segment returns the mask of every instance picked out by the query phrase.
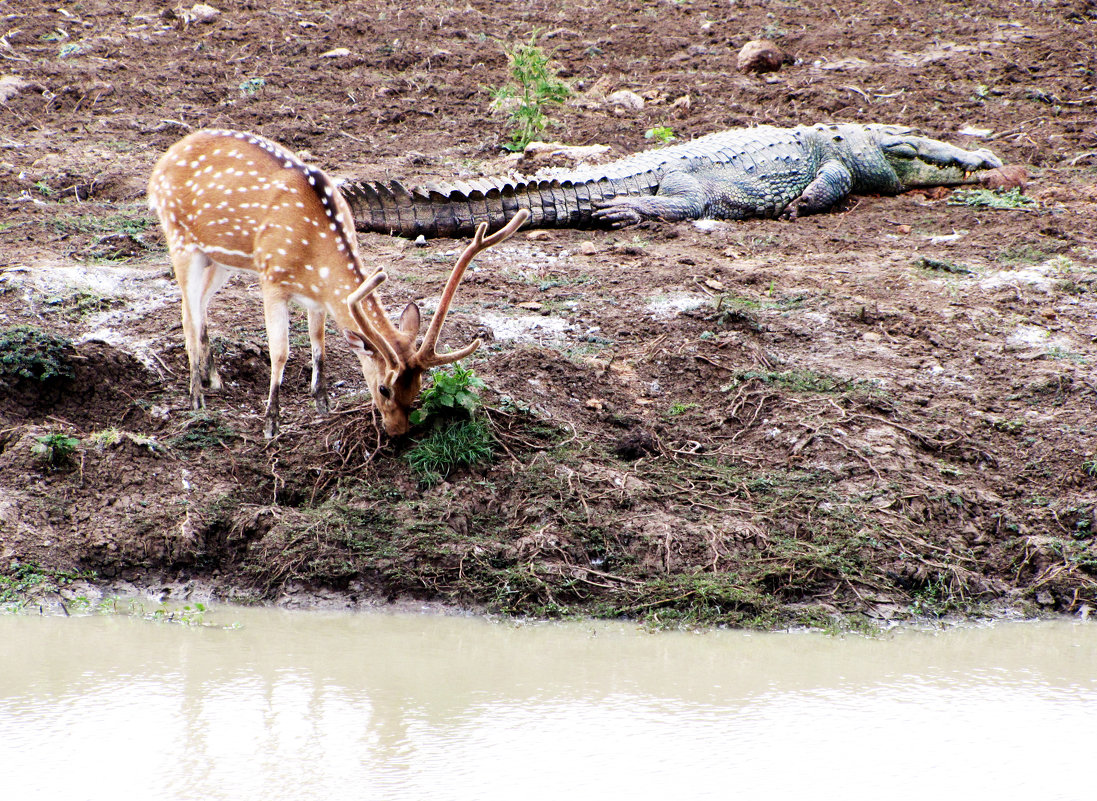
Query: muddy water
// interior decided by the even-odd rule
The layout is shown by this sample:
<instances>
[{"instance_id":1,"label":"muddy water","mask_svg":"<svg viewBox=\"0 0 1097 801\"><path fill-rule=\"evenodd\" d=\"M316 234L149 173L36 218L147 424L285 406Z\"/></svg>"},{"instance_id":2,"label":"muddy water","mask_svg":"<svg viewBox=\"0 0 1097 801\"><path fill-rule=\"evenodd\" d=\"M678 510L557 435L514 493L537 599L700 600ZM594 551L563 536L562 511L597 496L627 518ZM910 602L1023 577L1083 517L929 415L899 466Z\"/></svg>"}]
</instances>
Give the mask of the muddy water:
<instances>
[{"instance_id":1,"label":"muddy water","mask_svg":"<svg viewBox=\"0 0 1097 801\"><path fill-rule=\"evenodd\" d=\"M923 799L927 798L1076 799L1093 797L1092 745L1097 728L1097 624L1007 624L934 633L900 631L875 639L808 634L648 633L626 624L518 625L456 617L218 609L205 622L239 624L233 629L176 625L118 616L72 618L0 617L0 799L471 799L762 798Z\"/></svg>"}]
</instances>

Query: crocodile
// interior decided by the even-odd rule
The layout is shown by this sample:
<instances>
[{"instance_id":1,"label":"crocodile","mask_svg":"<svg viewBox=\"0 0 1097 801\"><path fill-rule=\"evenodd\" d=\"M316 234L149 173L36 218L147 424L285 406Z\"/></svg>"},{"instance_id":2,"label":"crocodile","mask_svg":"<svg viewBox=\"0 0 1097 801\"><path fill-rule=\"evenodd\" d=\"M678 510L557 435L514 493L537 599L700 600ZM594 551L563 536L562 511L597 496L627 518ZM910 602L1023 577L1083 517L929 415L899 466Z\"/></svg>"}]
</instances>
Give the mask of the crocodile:
<instances>
[{"instance_id":1,"label":"crocodile","mask_svg":"<svg viewBox=\"0 0 1097 801\"><path fill-rule=\"evenodd\" d=\"M694 219L793 218L827 211L851 194L895 194L920 186L943 186L977 182L980 173L1003 166L1001 160L987 149L967 150L925 136L906 126L875 124L818 124L791 128L763 126L727 130L703 136L683 144L644 151L610 163L549 176L492 178L408 188L400 182L345 182L340 188L353 208L358 229L404 236L466 236L485 221L492 231L501 227L520 209L530 210L525 228L618 228L648 220L676 221Z\"/></svg>"}]
</instances>

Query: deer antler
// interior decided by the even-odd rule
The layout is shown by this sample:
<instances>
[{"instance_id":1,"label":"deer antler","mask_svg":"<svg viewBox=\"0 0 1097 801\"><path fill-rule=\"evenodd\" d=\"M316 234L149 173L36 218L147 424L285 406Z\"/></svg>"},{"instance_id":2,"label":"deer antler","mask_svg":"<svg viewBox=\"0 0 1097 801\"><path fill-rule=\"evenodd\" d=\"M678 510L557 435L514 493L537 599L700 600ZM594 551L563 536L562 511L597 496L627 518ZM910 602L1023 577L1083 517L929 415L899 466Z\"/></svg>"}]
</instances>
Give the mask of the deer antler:
<instances>
[{"instance_id":1,"label":"deer antler","mask_svg":"<svg viewBox=\"0 0 1097 801\"><path fill-rule=\"evenodd\" d=\"M361 302L378 288L387 278L387 274L381 269L368 278L345 300L351 315L360 329L362 335L377 353L386 363L389 371L398 371L401 364L400 360L392 346L376 328L367 319L361 308Z\"/></svg>"},{"instance_id":2,"label":"deer antler","mask_svg":"<svg viewBox=\"0 0 1097 801\"><path fill-rule=\"evenodd\" d=\"M441 355L436 352L437 341L454 295L467 267L478 253L504 241L513 235L524 223L529 215L528 210L520 209L506 226L489 237L485 237L488 223L481 223L476 232L472 241L462 253L452 271L435 312L421 344L412 361L425 369L455 362L473 353L481 344L479 337L464 348Z\"/></svg>"}]
</instances>

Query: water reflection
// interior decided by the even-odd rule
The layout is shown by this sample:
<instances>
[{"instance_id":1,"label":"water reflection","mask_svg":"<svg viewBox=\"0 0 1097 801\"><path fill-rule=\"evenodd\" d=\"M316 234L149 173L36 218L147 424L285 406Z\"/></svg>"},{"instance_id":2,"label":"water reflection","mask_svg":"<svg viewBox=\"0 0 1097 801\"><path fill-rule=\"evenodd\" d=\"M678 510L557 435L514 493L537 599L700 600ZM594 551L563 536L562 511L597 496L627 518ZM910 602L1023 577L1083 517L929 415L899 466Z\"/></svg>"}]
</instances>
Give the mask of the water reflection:
<instances>
[{"instance_id":1,"label":"water reflection","mask_svg":"<svg viewBox=\"0 0 1097 801\"><path fill-rule=\"evenodd\" d=\"M840 789L842 798L923 798L928 791L944 797L1074 799L1089 796L1083 752L1097 720L1097 625L1015 624L931 634L904 630L876 640L802 634L646 633L626 625L516 625L465 618L394 615L346 615L229 609L215 614L243 627L229 630L156 624L124 617L60 618L0 617L0 798L293 799L446 799L635 797L725 798L747 793L779 798Z\"/></svg>"}]
</instances>

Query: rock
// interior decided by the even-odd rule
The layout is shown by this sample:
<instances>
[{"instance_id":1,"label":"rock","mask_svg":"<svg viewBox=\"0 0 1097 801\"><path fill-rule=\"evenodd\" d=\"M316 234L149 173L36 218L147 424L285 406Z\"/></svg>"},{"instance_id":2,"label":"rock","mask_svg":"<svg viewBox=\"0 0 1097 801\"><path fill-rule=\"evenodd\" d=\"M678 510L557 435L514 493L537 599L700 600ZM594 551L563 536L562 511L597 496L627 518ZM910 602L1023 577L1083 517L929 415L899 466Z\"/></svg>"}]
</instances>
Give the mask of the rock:
<instances>
[{"instance_id":1,"label":"rock","mask_svg":"<svg viewBox=\"0 0 1097 801\"><path fill-rule=\"evenodd\" d=\"M771 42L767 40L754 40L747 43L739 52L737 62L737 68L742 72L764 73L779 70L785 59L784 53Z\"/></svg>"},{"instance_id":2,"label":"rock","mask_svg":"<svg viewBox=\"0 0 1097 801\"><path fill-rule=\"evenodd\" d=\"M978 138L986 138L994 134L992 129L968 125L965 125L958 130L958 133L962 135Z\"/></svg>"},{"instance_id":3,"label":"rock","mask_svg":"<svg viewBox=\"0 0 1097 801\"><path fill-rule=\"evenodd\" d=\"M338 47L320 54L319 58L336 58L349 56L351 52L347 47Z\"/></svg>"},{"instance_id":4,"label":"rock","mask_svg":"<svg viewBox=\"0 0 1097 801\"><path fill-rule=\"evenodd\" d=\"M643 109L645 102L643 98L637 93L627 90L621 90L611 94L606 97L606 102L611 105L620 106L628 110L635 111L639 111Z\"/></svg>"},{"instance_id":5,"label":"rock","mask_svg":"<svg viewBox=\"0 0 1097 801\"><path fill-rule=\"evenodd\" d=\"M184 17L187 22L209 23L222 13L220 10L207 4L197 3L184 13Z\"/></svg>"},{"instance_id":6,"label":"rock","mask_svg":"<svg viewBox=\"0 0 1097 801\"><path fill-rule=\"evenodd\" d=\"M22 91L29 89L36 89L42 92L42 86L30 82L17 75L6 74L0 77L0 103L5 103Z\"/></svg>"},{"instance_id":7,"label":"rock","mask_svg":"<svg viewBox=\"0 0 1097 801\"><path fill-rule=\"evenodd\" d=\"M527 158L542 158L548 160L549 158L566 159L576 162L599 157L607 153L611 148L607 145L598 145L572 146L557 142L550 142L532 141L524 148L523 155Z\"/></svg>"}]
</instances>

